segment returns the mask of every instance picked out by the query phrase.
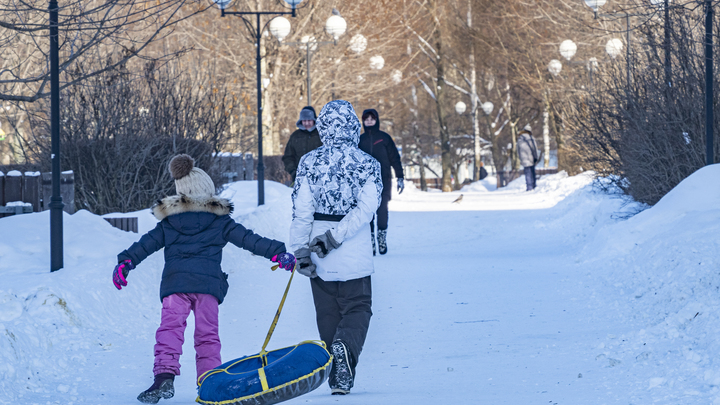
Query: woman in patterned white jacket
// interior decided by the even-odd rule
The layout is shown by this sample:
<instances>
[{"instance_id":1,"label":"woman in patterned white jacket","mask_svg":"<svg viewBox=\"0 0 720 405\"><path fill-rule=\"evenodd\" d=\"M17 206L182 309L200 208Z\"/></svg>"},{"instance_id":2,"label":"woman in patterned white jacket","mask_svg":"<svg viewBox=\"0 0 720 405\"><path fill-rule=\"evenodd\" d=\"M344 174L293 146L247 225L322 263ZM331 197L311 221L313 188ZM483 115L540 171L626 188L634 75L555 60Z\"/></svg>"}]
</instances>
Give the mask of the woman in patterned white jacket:
<instances>
[{"instance_id":1,"label":"woman in patterned white jacket","mask_svg":"<svg viewBox=\"0 0 720 405\"><path fill-rule=\"evenodd\" d=\"M298 272L310 277L319 334L334 356L329 382L333 394L347 395L354 384L355 368L364 344L372 312L371 282L370 276L374 271L371 241L366 237L370 222L381 201L382 185L380 162L358 148L361 124L352 106L348 101L336 100L324 106L316 123L323 145L307 154L300 160L293 192L293 219L290 229L290 250L296 252Z\"/></svg>"}]
</instances>

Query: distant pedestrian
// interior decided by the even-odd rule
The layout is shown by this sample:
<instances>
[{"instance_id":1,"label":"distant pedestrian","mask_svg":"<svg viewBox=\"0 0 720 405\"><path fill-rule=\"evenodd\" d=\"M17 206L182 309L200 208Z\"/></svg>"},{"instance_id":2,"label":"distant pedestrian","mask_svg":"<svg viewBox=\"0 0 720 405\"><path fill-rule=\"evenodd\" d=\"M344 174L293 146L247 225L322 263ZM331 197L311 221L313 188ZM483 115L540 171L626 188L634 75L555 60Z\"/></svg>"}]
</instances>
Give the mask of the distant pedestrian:
<instances>
[{"instance_id":1,"label":"distant pedestrian","mask_svg":"<svg viewBox=\"0 0 720 405\"><path fill-rule=\"evenodd\" d=\"M526 125L519 133L518 144L518 153L520 162L524 169L524 173L526 181L526 191L532 191L536 186L536 181L535 166L538 161L538 150L536 142L532 135L532 133L530 125Z\"/></svg>"},{"instance_id":2,"label":"distant pedestrian","mask_svg":"<svg viewBox=\"0 0 720 405\"><path fill-rule=\"evenodd\" d=\"M285 148L282 160L286 171L291 175L294 183L296 176L296 172L300 159L308 152L322 146L319 134L316 128L316 112L312 106L306 106L301 110L298 121L296 123L297 130L292 133Z\"/></svg>"},{"instance_id":3,"label":"distant pedestrian","mask_svg":"<svg viewBox=\"0 0 720 405\"><path fill-rule=\"evenodd\" d=\"M336 99L324 106L318 119L318 127L324 145L308 153L300 161L292 196L293 218L290 228L290 249L296 253L299 273L310 277L318 330L321 338L334 356L328 381L333 395L347 395L354 384L356 366L364 345L372 313L371 274L375 271L366 229L381 201L382 186L380 163L357 148L360 131L360 123L351 103Z\"/></svg>"},{"instance_id":4,"label":"distant pedestrian","mask_svg":"<svg viewBox=\"0 0 720 405\"><path fill-rule=\"evenodd\" d=\"M118 290L127 285L128 273L154 252L164 248L165 263L160 284L160 296L162 307L160 326L157 330L154 351L154 383L136 398L142 403L157 403L160 398L170 399L174 394L174 377L180 374L180 361L187 318L192 310L195 316L195 343L197 377L221 364L221 345L218 332L218 310L228 291L227 275L221 269L222 249L229 242L254 254L279 263L286 270L294 270L295 256L286 252L284 243L257 235L232 219L233 204L226 199L216 196L214 182L202 169L194 167L194 160L188 155L180 154L171 159L169 167L178 195L163 198L152 205L151 212L159 221L155 228L147 233L117 256L118 263L113 272L113 283Z\"/></svg>"},{"instance_id":5,"label":"distant pedestrian","mask_svg":"<svg viewBox=\"0 0 720 405\"><path fill-rule=\"evenodd\" d=\"M391 168L394 170L397 181L397 190L400 195L404 189L404 175L400 156L396 146L390 135L379 130L380 122L378 112L374 109L368 109L363 112L362 117L364 132L360 137L359 148L372 156L380 162L382 175L383 188L382 201L376 213L378 231L377 238L378 251L382 255L387 253L388 205L391 198L392 191ZM370 224L373 255L375 255L375 234L373 220Z\"/></svg>"},{"instance_id":6,"label":"distant pedestrian","mask_svg":"<svg viewBox=\"0 0 720 405\"><path fill-rule=\"evenodd\" d=\"M484 162L480 161L479 164L479 180L483 180L484 179L488 176L488 172L487 171L484 167Z\"/></svg>"}]
</instances>

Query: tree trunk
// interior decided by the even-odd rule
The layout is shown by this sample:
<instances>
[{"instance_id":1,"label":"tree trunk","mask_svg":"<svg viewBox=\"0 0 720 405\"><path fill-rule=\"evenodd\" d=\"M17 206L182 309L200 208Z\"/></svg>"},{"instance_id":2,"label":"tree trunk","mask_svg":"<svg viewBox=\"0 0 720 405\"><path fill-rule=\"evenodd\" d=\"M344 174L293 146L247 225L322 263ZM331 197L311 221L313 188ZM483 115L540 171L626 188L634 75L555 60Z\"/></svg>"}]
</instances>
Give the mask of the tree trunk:
<instances>
[{"instance_id":1,"label":"tree trunk","mask_svg":"<svg viewBox=\"0 0 720 405\"><path fill-rule=\"evenodd\" d=\"M508 152L510 158L511 166L511 170L517 170L520 166L519 157L517 153L517 120L513 122L512 109L512 102L510 94L510 89L509 82L506 82L507 100L505 104L508 119L510 120L509 124L511 133L511 148Z\"/></svg>"},{"instance_id":2,"label":"tree trunk","mask_svg":"<svg viewBox=\"0 0 720 405\"><path fill-rule=\"evenodd\" d=\"M493 165L495 169L497 181L497 187L499 188L503 186L501 177L504 169L506 160L501 151L501 145L499 145L499 138L496 134L492 134L491 140L492 144L492 149ZM491 132L492 130L488 121L488 131Z\"/></svg>"},{"instance_id":3,"label":"tree trunk","mask_svg":"<svg viewBox=\"0 0 720 405\"><path fill-rule=\"evenodd\" d=\"M477 95L476 74L476 70L474 50L475 50L474 41L471 41L469 60L470 64L471 98L471 112L473 125L474 145L474 167L472 179L477 182L479 179L481 157L480 136L479 119L478 115L479 99ZM468 28L472 30L472 1L468 0L468 7L467 20Z\"/></svg>"},{"instance_id":4,"label":"tree trunk","mask_svg":"<svg viewBox=\"0 0 720 405\"><path fill-rule=\"evenodd\" d=\"M557 151L557 161L558 171L565 170L568 174L572 173L567 166L566 161L566 154L564 138L563 139L562 131L558 128L557 121L555 118L555 114L551 114L551 118L550 122L556 137Z\"/></svg>"},{"instance_id":5,"label":"tree trunk","mask_svg":"<svg viewBox=\"0 0 720 405\"><path fill-rule=\"evenodd\" d=\"M433 42L437 53L436 68L436 76L435 99L440 135L442 170L442 192L452 192L453 190L451 179L451 168L452 164L451 159L450 136L445 121L443 106L445 103L445 82L444 53L441 28L439 24L440 18L437 4L437 0L430 0L429 5L436 22L435 29L433 33Z\"/></svg>"},{"instance_id":6,"label":"tree trunk","mask_svg":"<svg viewBox=\"0 0 720 405\"><path fill-rule=\"evenodd\" d=\"M414 142L419 151L418 158L420 162L419 166L420 176L420 183L421 191L427 191L427 183L426 179L425 164L421 147L420 149L421 142L420 137L418 133L418 105L416 88L413 84L411 87L411 99L413 103L414 108L412 109L412 113L413 119L412 124L413 136Z\"/></svg>"},{"instance_id":7,"label":"tree trunk","mask_svg":"<svg viewBox=\"0 0 720 405\"><path fill-rule=\"evenodd\" d=\"M510 153L511 154L512 170L519 170L520 164L519 157L517 151L517 132L516 123L512 122L514 123L510 123L511 131L511 145L512 145Z\"/></svg>"},{"instance_id":8,"label":"tree trunk","mask_svg":"<svg viewBox=\"0 0 720 405\"><path fill-rule=\"evenodd\" d=\"M261 81L260 85L263 89L262 100L262 111L261 109L263 128L263 156L270 156L275 154L275 144L273 141L273 121L272 112L273 108L272 95L272 89L264 84L269 80L267 57L267 52L264 44L267 39L260 41L262 59L261 60Z\"/></svg>"},{"instance_id":9,"label":"tree trunk","mask_svg":"<svg viewBox=\"0 0 720 405\"><path fill-rule=\"evenodd\" d=\"M550 148L549 129L549 125L550 107L548 98L546 93L544 98L545 104L543 114L543 129L544 163L544 168L549 168L549 163L550 155L549 157Z\"/></svg>"},{"instance_id":10,"label":"tree trunk","mask_svg":"<svg viewBox=\"0 0 720 405\"><path fill-rule=\"evenodd\" d=\"M452 166L451 164L451 171L453 180L452 183L453 190L457 190L460 188L459 177L459 168L460 164L455 165L454 163Z\"/></svg>"}]
</instances>

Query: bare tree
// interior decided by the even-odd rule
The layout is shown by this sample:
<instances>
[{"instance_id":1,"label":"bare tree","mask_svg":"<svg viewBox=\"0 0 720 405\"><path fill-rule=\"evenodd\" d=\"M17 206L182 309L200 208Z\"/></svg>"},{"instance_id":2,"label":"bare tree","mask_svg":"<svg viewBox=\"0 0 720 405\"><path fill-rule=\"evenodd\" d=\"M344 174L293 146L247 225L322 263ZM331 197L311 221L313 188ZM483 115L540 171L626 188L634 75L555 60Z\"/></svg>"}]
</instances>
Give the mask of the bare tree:
<instances>
[{"instance_id":1,"label":"bare tree","mask_svg":"<svg viewBox=\"0 0 720 405\"><path fill-rule=\"evenodd\" d=\"M80 75L74 75L70 78L64 75L61 90L127 63L130 59L146 55L151 45L167 35L168 29L181 20L203 10L196 4L183 8L189 0L141 0L93 1L77 0L61 2L59 9L59 45L61 58L60 71L66 72L75 67L77 63L88 60L106 60L105 64L94 64L95 68ZM49 27L47 2L39 0L13 1L7 0L0 3L0 55L2 67L0 71L0 100L30 102L49 96L49 79L47 35ZM182 51L174 50L169 57Z\"/></svg>"},{"instance_id":2,"label":"bare tree","mask_svg":"<svg viewBox=\"0 0 720 405\"><path fill-rule=\"evenodd\" d=\"M584 166L610 178L621 189L640 202L654 204L681 181L705 164L705 114L698 101L703 99L705 86L704 70L705 66L703 21L706 13L693 2L673 3L670 15L671 20L670 47L665 42L664 22L658 16L657 9L638 5L636 10L645 13L644 23L635 30L635 42L629 82L622 64L609 64L599 73L593 90L579 94L566 102L567 123L573 135L573 145L585 155ZM718 104L718 74L716 70L715 75L714 129L720 124ZM716 160L720 155L720 148L715 142L713 154ZM665 55L668 50L671 64L668 72ZM670 74L671 87L666 82L665 72ZM718 29L719 20L715 18L713 28ZM716 33L712 41L719 40Z\"/></svg>"},{"instance_id":3,"label":"bare tree","mask_svg":"<svg viewBox=\"0 0 720 405\"><path fill-rule=\"evenodd\" d=\"M196 163L214 177L217 185L220 179L213 166L213 154L224 147L229 118L234 110L232 99L222 85L214 85L205 78L192 76L186 73L172 74L169 66L157 67L152 63L148 63L140 76L130 72L124 64L66 88L61 113L62 166L75 171L76 204L78 209L86 209L98 214L120 211L124 212L146 208L157 198L171 193L173 184L167 169L167 163L176 153L189 153L196 159ZM50 141L45 99L28 105L32 132L26 144L29 160L39 162L46 171L50 163L38 157L49 155ZM96 67L80 64L69 75L82 76Z\"/></svg>"},{"instance_id":4,"label":"bare tree","mask_svg":"<svg viewBox=\"0 0 720 405\"><path fill-rule=\"evenodd\" d=\"M297 12L297 17L291 19L292 32L281 44L270 35L264 36L261 44L263 96L263 143L266 154L280 154L297 119L297 115L306 102L307 92L307 74L311 74L312 98L317 111L332 98L343 98L353 103L357 109L375 107L382 111L386 100L394 98L390 87L398 86L397 80L391 80L393 73L399 73L401 79L408 56L398 42L402 32L391 19L400 14L398 2L387 0L372 2L335 2L305 1ZM255 121L255 56L254 39L250 38L241 19L230 16L220 19L219 12L208 12L184 22L174 35L197 50L193 57L200 63L209 60L218 60L220 68L217 77L229 84L230 90L244 105L235 120ZM347 20L347 31L335 45L320 46L312 50L312 63L308 72L305 48L286 44L307 41L331 41L332 39L324 30L326 20L332 15L333 7ZM237 2L234 10L281 10L276 1L266 0ZM369 58L383 56L382 69L371 69Z\"/></svg>"}]
</instances>

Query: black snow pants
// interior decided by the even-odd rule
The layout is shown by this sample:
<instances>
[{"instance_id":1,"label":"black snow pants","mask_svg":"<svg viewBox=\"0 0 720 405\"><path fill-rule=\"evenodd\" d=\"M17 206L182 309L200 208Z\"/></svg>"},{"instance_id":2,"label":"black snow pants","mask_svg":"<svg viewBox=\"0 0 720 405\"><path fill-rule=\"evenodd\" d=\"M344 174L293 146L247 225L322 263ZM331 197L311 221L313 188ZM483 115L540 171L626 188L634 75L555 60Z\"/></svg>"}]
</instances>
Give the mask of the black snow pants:
<instances>
[{"instance_id":1,"label":"black snow pants","mask_svg":"<svg viewBox=\"0 0 720 405\"><path fill-rule=\"evenodd\" d=\"M376 212L375 218L377 218L377 226L379 230L386 230L388 227L388 219L389 215L388 208L388 204L390 199L390 195L382 194L381 204L380 205ZM370 223L371 231L374 232L374 218Z\"/></svg>"},{"instance_id":2,"label":"black snow pants","mask_svg":"<svg viewBox=\"0 0 720 405\"><path fill-rule=\"evenodd\" d=\"M349 352L351 370L354 378L359 356L362 351L366 337L372 312L371 308L372 304L371 277L367 276L362 278L345 281L337 281L327 282L317 277L311 279L311 284L316 314L316 318L319 334L329 350L333 341L338 339L344 342ZM331 371L331 378L335 375Z\"/></svg>"}]
</instances>

